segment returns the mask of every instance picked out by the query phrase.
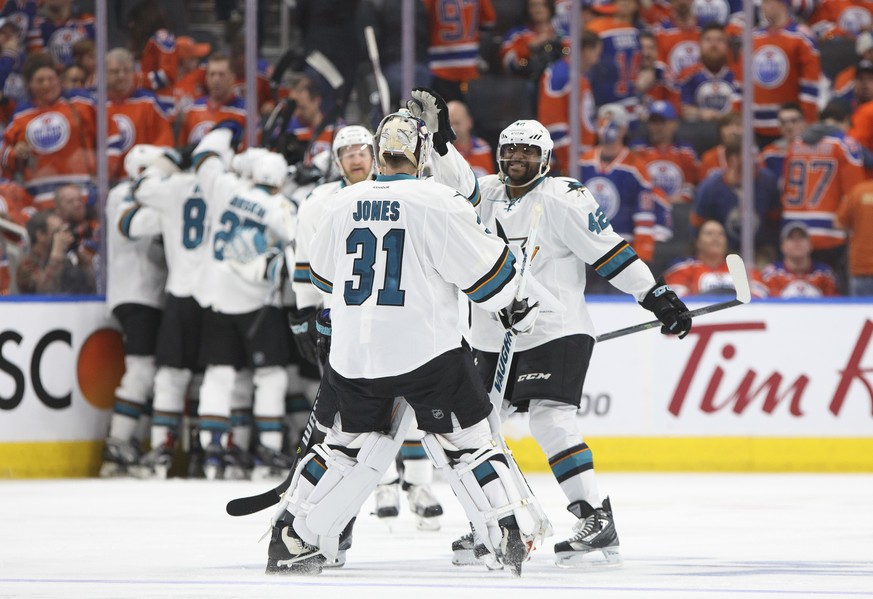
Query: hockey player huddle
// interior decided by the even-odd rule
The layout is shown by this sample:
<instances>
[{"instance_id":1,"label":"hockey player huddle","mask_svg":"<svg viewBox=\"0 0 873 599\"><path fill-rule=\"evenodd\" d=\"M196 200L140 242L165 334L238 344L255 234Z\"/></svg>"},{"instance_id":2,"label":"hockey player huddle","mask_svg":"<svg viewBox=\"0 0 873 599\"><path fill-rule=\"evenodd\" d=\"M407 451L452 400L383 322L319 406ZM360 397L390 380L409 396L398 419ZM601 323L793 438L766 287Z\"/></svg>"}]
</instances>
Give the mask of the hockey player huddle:
<instances>
[{"instance_id":1,"label":"hockey player huddle","mask_svg":"<svg viewBox=\"0 0 873 599\"><path fill-rule=\"evenodd\" d=\"M310 574L345 563L355 517L375 489L379 506L396 509L396 484L395 457L428 458L449 483L471 523L471 532L452 543L453 564L506 568L518 576L530 552L554 531L501 439L500 420L513 412L528 412L531 432L541 447L577 521L570 537L554 545L555 563L566 566L614 563L621 561L611 502L597 490L592 455L575 418L596 333L584 301L585 263L658 317L665 333L684 337L692 327L687 308L612 228L588 190L575 179L547 176L553 144L547 130L535 120L516 121L501 133L497 153L499 174L478 178L455 149L445 101L429 89L415 89L407 108L384 117L373 137L363 127L349 126L337 132L332 151L342 179L316 188L298 207L282 194L288 167L281 155L254 149L234 155L231 130L219 126L202 139L187 169L161 148L134 147L125 166L136 178L113 189L107 208L109 228L117 230L109 254L137 256L121 275L132 296L109 290L110 305L124 307L136 293L151 311L119 314L126 336L126 369L107 449L107 465L167 473L193 371L203 362L196 441L203 447L203 469L210 477L250 468L289 474L288 486L274 515L266 572ZM288 278L297 302L289 319L297 352L321 369L313 412L319 431L294 460L282 453L282 427L288 383L289 327L282 309L282 291ZM426 488L432 469L423 459L404 459L404 488L423 523L443 512ZM151 453L136 457L121 439L130 438L137 415L154 380ZM246 408L252 389L256 436L251 455L242 451L232 416ZM155 347L155 368L141 351L151 342ZM155 320L166 288L163 319ZM434 176L423 176L428 162Z\"/></svg>"}]
</instances>

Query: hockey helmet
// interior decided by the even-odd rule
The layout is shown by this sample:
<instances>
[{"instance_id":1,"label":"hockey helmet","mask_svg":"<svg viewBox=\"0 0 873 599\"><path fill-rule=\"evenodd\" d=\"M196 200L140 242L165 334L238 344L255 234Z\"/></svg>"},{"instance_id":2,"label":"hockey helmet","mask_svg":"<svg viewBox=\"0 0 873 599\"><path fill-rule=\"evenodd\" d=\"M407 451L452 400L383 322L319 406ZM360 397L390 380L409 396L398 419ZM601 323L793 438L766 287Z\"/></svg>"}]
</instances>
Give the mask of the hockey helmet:
<instances>
[{"instance_id":1,"label":"hockey helmet","mask_svg":"<svg viewBox=\"0 0 873 599\"><path fill-rule=\"evenodd\" d=\"M256 147L251 147L240 153L233 155L230 167L233 172L243 179L252 180L252 167L259 157L270 152L266 148Z\"/></svg>"},{"instance_id":2,"label":"hockey helmet","mask_svg":"<svg viewBox=\"0 0 873 599\"><path fill-rule=\"evenodd\" d=\"M499 136L497 152L497 158L500 180L505 182L506 174L503 169L505 160L503 155L510 147L519 145L536 147L540 149L538 160L539 168L537 173L525 186L546 175L550 168L550 160L554 145L549 132L541 123L535 120L518 120L504 129Z\"/></svg>"},{"instance_id":3,"label":"hockey helmet","mask_svg":"<svg viewBox=\"0 0 873 599\"><path fill-rule=\"evenodd\" d=\"M385 167L384 155L403 156L416 168L418 177L422 176L425 163L429 160L431 148L431 137L423 120L415 117L406 109L401 109L384 117L376 131L375 140L378 158L380 166Z\"/></svg>"},{"instance_id":4,"label":"hockey helmet","mask_svg":"<svg viewBox=\"0 0 873 599\"><path fill-rule=\"evenodd\" d=\"M251 167L253 183L278 188L283 186L288 174L288 165L284 157L280 154L268 151L261 154L258 154Z\"/></svg>"},{"instance_id":5,"label":"hockey helmet","mask_svg":"<svg viewBox=\"0 0 873 599\"><path fill-rule=\"evenodd\" d=\"M350 125L340 129L335 135L332 146L332 155L335 164L343 178L347 178L340 161L340 150L344 148L358 146L358 147L366 145L370 149L373 160L372 170L375 170L375 147L373 136L369 130L362 126L356 125Z\"/></svg>"},{"instance_id":6,"label":"hockey helmet","mask_svg":"<svg viewBox=\"0 0 873 599\"><path fill-rule=\"evenodd\" d=\"M130 178L135 178L145 169L151 165L164 154L165 148L148 144L137 144L131 148L124 158L124 169Z\"/></svg>"}]
</instances>

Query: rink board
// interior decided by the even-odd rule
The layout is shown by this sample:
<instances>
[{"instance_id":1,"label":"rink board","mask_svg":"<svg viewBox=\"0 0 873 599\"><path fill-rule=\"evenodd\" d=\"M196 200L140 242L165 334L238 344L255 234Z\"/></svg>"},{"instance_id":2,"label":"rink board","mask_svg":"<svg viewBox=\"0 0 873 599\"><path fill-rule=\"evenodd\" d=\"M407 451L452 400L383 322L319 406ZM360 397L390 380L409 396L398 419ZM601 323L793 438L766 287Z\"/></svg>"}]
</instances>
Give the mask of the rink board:
<instances>
[{"instance_id":1,"label":"rink board","mask_svg":"<svg viewBox=\"0 0 873 599\"><path fill-rule=\"evenodd\" d=\"M598 344L590 366L578 416L598 469L625 471L820 471L873 472L873 304L845 300L824 302L759 302L699 318L689 337L682 341L649 331ZM122 374L121 339L99 298L74 302L40 301L5 301L0 304L4 317L0 331L0 478L25 477L90 476L97 472L115 389ZM650 315L632 301L593 301L589 304L594 321L601 332L648 320ZM529 434L524 416L514 416L504 429L518 460L530 471L546 471L547 463Z\"/></svg>"}]
</instances>

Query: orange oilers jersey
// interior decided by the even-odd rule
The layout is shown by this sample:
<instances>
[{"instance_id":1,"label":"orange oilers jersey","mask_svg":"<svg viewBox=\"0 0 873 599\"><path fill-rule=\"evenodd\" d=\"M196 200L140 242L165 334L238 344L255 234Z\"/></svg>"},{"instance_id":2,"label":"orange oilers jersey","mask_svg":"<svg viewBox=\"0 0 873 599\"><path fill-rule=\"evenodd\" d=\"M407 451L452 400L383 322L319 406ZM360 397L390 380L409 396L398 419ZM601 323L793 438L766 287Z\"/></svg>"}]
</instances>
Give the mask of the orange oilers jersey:
<instances>
[{"instance_id":1,"label":"orange oilers jersey","mask_svg":"<svg viewBox=\"0 0 873 599\"><path fill-rule=\"evenodd\" d=\"M873 101L869 101L857 107L852 116L852 127L848 133L848 135L869 150L873 150Z\"/></svg>"},{"instance_id":2,"label":"orange oilers jersey","mask_svg":"<svg viewBox=\"0 0 873 599\"><path fill-rule=\"evenodd\" d=\"M855 37L862 31L871 29L873 25L873 2L862 0L821 0L809 18L808 23L818 38L827 38L835 36L846 36Z\"/></svg>"},{"instance_id":3,"label":"orange oilers jersey","mask_svg":"<svg viewBox=\"0 0 873 599\"><path fill-rule=\"evenodd\" d=\"M833 271L827 265L820 263L812 263L807 272L797 273L790 271L781 260L766 266L762 272L762 279L768 290L769 296L787 298L835 296L839 295Z\"/></svg>"},{"instance_id":4,"label":"orange oilers jersey","mask_svg":"<svg viewBox=\"0 0 873 599\"><path fill-rule=\"evenodd\" d=\"M499 52L500 61L504 69L508 73L512 73L517 72L520 66L526 63L530 56L530 45L537 37L537 33L525 26L511 29L506 33L502 42Z\"/></svg>"},{"instance_id":5,"label":"orange oilers jersey","mask_svg":"<svg viewBox=\"0 0 873 599\"><path fill-rule=\"evenodd\" d=\"M659 147L649 146L634 148L640 158L653 185L661 189L671 202L690 202L693 194L693 190L699 181L700 166L695 152L690 146L682 144Z\"/></svg>"},{"instance_id":6,"label":"orange oilers jersey","mask_svg":"<svg viewBox=\"0 0 873 599\"><path fill-rule=\"evenodd\" d=\"M655 27L660 23L670 18L671 10L669 0L653 0L650 2L640 2L640 17L643 22L651 27Z\"/></svg>"},{"instance_id":7,"label":"orange oilers jersey","mask_svg":"<svg viewBox=\"0 0 873 599\"><path fill-rule=\"evenodd\" d=\"M754 88L753 125L757 134L777 137L779 133L777 114L780 106L787 102L800 102L806 121L813 124L817 119L818 84L821 72L819 53L812 39L802 32L794 22L781 29L759 28L754 31L753 74ZM738 80L743 86L741 63L735 71Z\"/></svg>"},{"instance_id":8,"label":"orange oilers jersey","mask_svg":"<svg viewBox=\"0 0 873 599\"><path fill-rule=\"evenodd\" d=\"M849 272L854 276L873 276L873 181L867 181L851 190L838 211L838 220L841 226L851 230L851 239L849 245Z\"/></svg>"},{"instance_id":9,"label":"orange oilers jersey","mask_svg":"<svg viewBox=\"0 0 873 599\"><path fill-rule=\"evenodd\" d=\"M215 104L208 97L204 96L196 100L184 113L177 146L182 146L197 142L217 124L222 121L227 120L237 121L244 129L246 121L246 112L244 100L238 96L234 96L223 104Z\"/></svg>"},{"instance_id":10,"label":"orange oilers jersey","mask_svg":"<svg viewBox=\"0 0 873 599\"><path fill-rule=\"evenodd\" d=\"M569 130L570 96L570 75L569 60L563 59L554 63L547 68L539 82L538 120L549 130L554 146L553 156L556 168L559 172L566 173L571 163L569 156L570 137ZM594 98L589 81L583 73L580 77L580 151L584 152L592 148L596 140L593 122L595 109Z\"/></svg>"},{"instance_id":11,"label":"orange oilers jersey","mask_svg":"<svg viewBox=\"0 0 873 599\"><path fill-rule=\"evenodd\" d=\"M836 133L824 136L816 145L809 145L800 140L795 140L788 150L783 173L783 190L782 200L784 221L802 221L807 225L814 250L836 248L846 242L846 232L838 228L835 222L837 210L846 195L856 185L864 180L860 146L852 139Z\"/></svg>"},{"instance_id":12,"label":"orange oilers jersey","mask_svg":"<svg viewBox=\"0 0 873 599\"><path fill-rule=\"evenodd\" d=\"M89 184L96 171L96 115L94 102L87 96L73 95L68 98L63 97L49 107L36 107L28 103L21 107L4 133L0 154L0 161L6 173L22 172L25 187L38 205L46 201L51 201L55 189L65 183ZM121 138L114 120L109 120L108 143L109 173L117 172L120 150ZM14 145L24 140L30 147L30 157L20 161L15 154Z\"/></svg>"},{"instance_id":13,"label":"orange oilers jersey","mask_svg":"<svg viewBox=\"0 0 873 599\"><path fill-rule=\"evenodd\" d=\"M723 144L719 145L703 153L701 157L698 181L703 181L711 174L717 170L722 170L726 169L727 165L725 152L725 148Z\"/></svg>"},{"instance_id":14,"label":"orange oilers jersey","mask_svg":"<svg viewBox=\"0 0 873 599\"><path fill-rule=\"evenodd\" d=\"M700 47L699 43L701 28L697 25L686 28L675 25L672 21L667 20L662 22L655 28L654 32L658 50L658 59L669 67L671 73L675 75L694 65L699 63L700 55Z\"/></svg>"},{"instance_id":15,"label":"orange oilers jersey","mask_svg":"<svg viewBox=\"0 0 873 599\"><path fill-rule=\"evenodd\" d=\"M479 29L493 27L497 16L491 0L423 0L428 14L430 37L430 45L428 51L428 65L434 76L451 81L467 81L478 77L476 62L479 50Z\"/></svg>"},{"instance_id":16,"label":"orange oilers jersey","mask_svg":"<svg viewBox=\"0 0 873 599\"><path fill-rule=\"evenodd\" d=\"M20 225L24 225L36 211L33 199L23 187L13 181L5 180L0 180L0 216Z\"/></svg>"},{"instance_id":17,"label":"orange oilers jersey","mask_svg":"<svg viewBox=\"0 0 873 599\"><path fill-rule=\"evenodd\" d=\"M489 144L483 139L472 136L470 146L465 148L460 147L455 141L455 147L468 163L475 174L477 178L490 174L495 174L494 161L494 154Z\"/></svg>"},{"instance_id":18,"label":"orange oilers jersey","mask_svg":"<svg viewBox=\"0 0 873 599\"><path fill-rule=\"evenodd\" d=\"M134 145L143 143L170 147L174 145L172 132L169 121L161 109L154 94L147 90L137 89L130 96L119 102L109 100L107 104L107 114L115 123L121 136L121 146L122 158Z\"/></svg>"},{"instance_id":19,"label":"orange oilers jersey","mask_svg":"<svg viewBox=\"0 0 873 599\"><path fill-rule=\"evenodd\" d=\"M329 124L321 131L316 139L312 142L313 129L307 125L303 125L296 117L291 119L286 129L294 135L300 142L311 142L304 160L304 164L311 165L314 157L323 152L330 152L334 136L334 132L335 128L334 124ZM343 123L336 123L336 127L342 127Z\"/></svg>"},{"instance_id":20,"label":"orange oilers jersey","mask_svg":"<svg viewBox=\"0 0 873 599\"><path fill-rule=\"evenodd\" d=\"M167 30L161 29L151 36L147 42L139 62L139 72L134 86L152 90L160 97L162 102L171 102L173 95L173 85L177 78L177 72L178 62L174 35Z\"/></svg>"},{"instance_id":21,"label":"orange oilers jersey","mask_svg":"<svg viewBox=\"0 0 873 599\"><path fill-rule=\"evenodd\" d=\"M734 295L735 289L725 260L716 268L711 268L701 261L695 258L689 258L675 264L664 273L665 282L681 297L700 295ZM751 271L750 288L752 296L760 298L768 297L768 290L762 279L759 271L753 267Z\"/></svg>"}]
</instances>

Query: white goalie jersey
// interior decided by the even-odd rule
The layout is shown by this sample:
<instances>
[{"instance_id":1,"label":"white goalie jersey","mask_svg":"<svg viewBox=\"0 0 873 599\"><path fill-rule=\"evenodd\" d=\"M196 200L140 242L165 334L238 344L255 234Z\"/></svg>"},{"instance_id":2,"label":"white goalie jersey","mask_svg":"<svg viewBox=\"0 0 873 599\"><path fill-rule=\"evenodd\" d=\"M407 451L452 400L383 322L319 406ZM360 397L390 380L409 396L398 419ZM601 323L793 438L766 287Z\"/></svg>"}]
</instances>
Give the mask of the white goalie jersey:
<instances>
[{"instance_id":1,"label":"white goalie jersey","mask_svg":"<svg viewBox=\"0 0 873 599\"><path fill-rule=\"evenodd\" d=\"M459 288L476 304L491 312L510 304L518 285L517 264L507 246L483 227L466 198L446 186L405 175L393 175L355 184L336 193L309 249L310 274L313 284L330 297L333 338L329 361L334 370L344 377L373 379L404 374L461 345L461 336L457 329L456 294Z\"/></svg>"},{"instance_id":2,"label":"white goalie jersey","mask_svg":"<svg viewBox=\"0 0 873 599\"><path fill-rule=\"evenodd\" d=\"M543 177L527 194L512 200L497 175L489 175L478 179L479 197L474 193L477 183L475 176L451 144L448 156L433 155L435 177L456 185L465 196L471 198L482 221L492 231L497 231L498 220L512 249L520 257L522 248L532 252L531 273L539 284L554 295L565 308L560 312L541 311L532 332L517 336L516 349L522 351L568 335L579 334L597 336L584 299L586 278L585 263L589 264L617 288L632 295L640 302L656 282L651 272L628 244L614 231L596 201L587 189L576 180L564 177ZM472 346L483 351L496 352L500 350L505 330L491 313L474 304L469 339ZM536 248L525 248L532 218L532 208L536 203L542 205L543 213L537 234Z\"/></svg>"},{"instance_id":3,"label":"white goalie jersey","mask_svg":"<svg viewBox=\"0 0 873 599\"><path fill-rule=\"evenodd\" d=\"M323 184L315 188L300 205L297 216L297 233L295 247L294 263L288 263L289 272L293 267L292 286L296 299L296 304L298 309L317 306L323 303L323 296L312 284L310 278L309 249L318 227L322 221L334 194L345 186L342 180Z\"/></svg>"}]
</instances>

